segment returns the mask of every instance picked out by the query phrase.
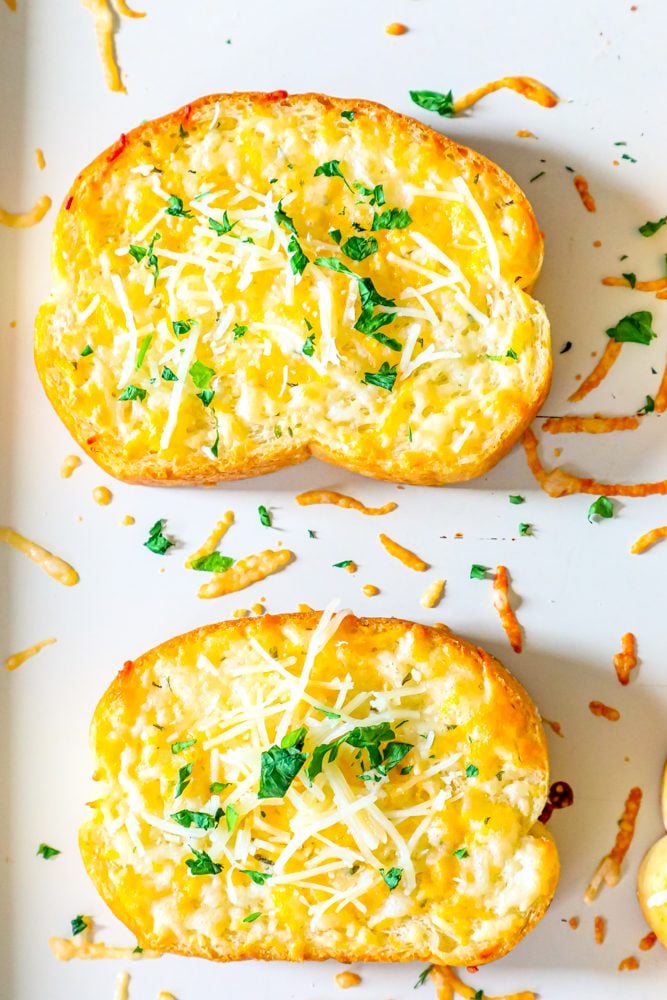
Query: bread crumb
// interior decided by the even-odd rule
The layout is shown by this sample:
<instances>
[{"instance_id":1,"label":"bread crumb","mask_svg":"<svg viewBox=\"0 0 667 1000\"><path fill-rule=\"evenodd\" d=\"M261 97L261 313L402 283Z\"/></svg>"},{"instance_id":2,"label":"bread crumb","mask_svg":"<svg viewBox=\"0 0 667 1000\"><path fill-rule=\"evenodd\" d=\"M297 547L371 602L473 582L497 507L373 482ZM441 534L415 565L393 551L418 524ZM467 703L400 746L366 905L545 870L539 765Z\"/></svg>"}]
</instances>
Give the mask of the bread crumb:
<instances>
[{"instance_id":1,"label":"bread crumb","mask_svg":"<svg viewBox=\"0 0 667 1000\"><path fill-rule=\"evenodd\" d=\"M603 717L610 721L617 721L620 717L620 712L612 707L608 706L601 702L593 700L589 704L589 710L596 716Z\"/></svg>"},{"instance_id":2,"label":"bread crumb","mask_svg":"<svg viewBox=\"0 0 667 1000\"><path fill-rule=\"evenodd\" d=\"M636 970L639 969L639 963L638 959L634 956L628 956L621 961L618 966L618 971Z\"/></svg>"},{"instance_id":3,"label":"bread crumb","mask_svg":"<svg viewBox=\"0 0 667 1000\"><path fill-rule=\"evenodd\" d=\"M594 924L594 936L596 944L600 945L604 942L606 931L606 920L601 916L599 915L595 917Z\"/></svg>"},{"instance_id":4,"label":"bread crumb","mask_svg":"<svg viewBox=\"0 0 667 1000\"><path fill-rule=\"evenodd\" d=\"M399 36L407 33L408 29L406 25L402 23L398 22L393 22L385 26L385 33L392 36Z\"/></svg>"},{"instance_id":5,"label":"bread crumb","mask_svg":"<svg viewBox=\"0 0 667 1000\"><path fill-rule=\"evenodd\" d=\"M555 447L553 453L555 458L559 458L561 456L562 452L562 448L558 447L556 449Z\"/></svg>"},{"instance_id":6,"label":"bread crumb","mask_svg":"<svg viewBox=\"0 0 667 1000\"><path fill-rule=\"evenodd\" d=\"M365 596L370 597L375 596L380 593L380 589L376 586L372 584L365 584L362 588L362 592Z\"/></svg>"},{"instance_id":7,"label":"bread crumb","mask_svg":"<svg viewBox=\"0 0 667 1000\"><path fill-rule=\"evenodd\" d=\"M112 494L108 487L104 486L98 486L93 489L92 496L95 503L101 506L105 506L110 504L113 498Z\"/></svg>"},{"instance_id":8,"label":"bread crumb","mask_svg":"<svg viewBox=\"0 0 667 1000\"><path fill-rule=\"evenodd\" d=\"M445 579L436 579L426 588L420 598L420 603L422 607L430 609L436 607L440 602L443 596L445 588Z\"/></svg>"},{"instance_id":9,"label":"bread crumb","mask_svg":"<svg viewBox=\"0 0 667 1000\"><path fill-rule=\"evenodd\" d=\"M361 982L361 977L356 973L349 971L344 971L335 975L334 979L337 986L341 989L346 989L358 986Z\"/></svg>"}]
</instances>

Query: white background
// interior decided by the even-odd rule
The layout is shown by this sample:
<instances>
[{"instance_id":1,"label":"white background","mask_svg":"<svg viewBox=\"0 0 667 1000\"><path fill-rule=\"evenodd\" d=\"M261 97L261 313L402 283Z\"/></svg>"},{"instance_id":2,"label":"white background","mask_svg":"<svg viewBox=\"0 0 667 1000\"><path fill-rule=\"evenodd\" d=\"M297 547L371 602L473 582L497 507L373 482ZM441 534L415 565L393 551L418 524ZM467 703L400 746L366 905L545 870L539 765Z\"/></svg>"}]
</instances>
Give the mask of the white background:
<instances>
[{"instance_id":1,"label":"white background","mask_svg":"<svg viewBox=\"0 0 667 1000\"><path fill-rule=\"evenodd\" d=\"M336 595L357 612L445 622L500 656L529 689L546 717L562 723L565 739L549 734L553 777L571 782L576 804L551 819L564 864L560 887L547 918L510 956L466 979L487 993L534 988L546 1000L664 997L667 987L665 951L637 952L645 928L635 898L635 875L642 853L661 834L656 795L666 746L664 543L641 557L627 554L636 535L667 520L664 498L615 502L616 518L593 526L586 521L587 496L551 500L536 488L519 448L481 482L447 489L396 488L313 462L269 477L206 490L140 488L113 483L87 459L69 481L59 479L59 463L75 448L44 397L33 367L31 340L35 310L48 291L51 211L33 230L0 232L0 440L2 451L0 519L69 559L82 574L79 587L64 589L17 554L1 551L1 656L53 634L59 641L14 673L0 676L1 799L0 995L15 1000L111 997L118 967L108 962L58 964L46 946L49 935L67 935L74 914L93 913L109 943L134 943L98 899L79 861L75 835L92 791L86 729L96 702L123 661L176 633L226 617L264 595L270 612L291 610L299 600L320 607ZM374 99L418 116L497 160L526 188L546 235L546 262L536 293L546 304L553 326L556 377L544 414L566 413L576 373L586 374L606 341L604 330L633 309L650 308L660 337L650 347L627 345L612 374L578 411L631 413L656 391L665 360L667 305L645 294L601 287L601 275L631 271L648 278L664 274L667 228L648 241L636 227L667 212L664 56L667 21L664 0L583 0L464 0L281 1L149 0L143 21L122 20L117 47L129 95L107 92L94 42L92 17L76 1L20 0L16 15L0 5L1 93L0 205L27 209L42 192L59 203L79 168L131 126L212 91L287 88ZM183 1000L233 995L276 1000L335 997L334 966L241 963L229 966L166 957L132 964L131 1000L155 997L161 987ZM224 550L238 557L281 539L298 557L286 571L242 594L202 603L182 560L228 507L237 515ZM652 415L638 432L572 440L548 437L541 449L548 465L558 445L568 469L630 482L667 476L666 418ZM564 98L555 110L545 110L508 91L492 95L465 117L446 120L419 110L409 101L409 88L464 91L504 74L534 74ZM598 859L611 847L626 794L637 783L646 794L620 885L587 909L581 895ZM522 655L512 654L491 605L490 582L468 580L470 563L509 566L527 642ZM433 986L411 992L420 967L365 967L354 1000L433 996ZM316 486L340 489L375 505L395 498L400 509L380 521L335 508L298 508L295 493ZM636 633L642 665L627 689L617 683L611 660L626 629ZM433 563L431 573L419 575L391 560L376 540L383 529ZM148 527L160 516L183 545L161 560L142 547ZM440 608L425 612L417 598L433 576L447 577L447 594ZM565 164L587 175L599 211L585 213ZM623 713L617 724L593 717L586 706L592 697L610 703ZM115 495L109 508L96 507L90 491L105 482ZM56 845L63 854L47 863L34 855L40 840ZM593 944L593 916L609 918L604 946ZM634 952L642 958L639 972L616 972L619 959ZM260 502L272 508L274 529L261 528L255 509ZM391 39L382 28L393 19L407 23L409 34ZM331 566L347 557L359 562L355 577ZM534 524L534 537L516 539L519 519ZM370 601L359 590L368 581L383 591ZM40 174L33 153L44 148L48 167ZM516 139L516 129L531 129L540 141ZM527 496L523 507L508 504L509 492ZM136 527L119 526L125 512L136 516ZM611 165L624 150L638 160ZM564 921L575 914L582 922L575 932ZM563 357L557 352L567 339L575 346Z\"/></svg>"}]
</instances>

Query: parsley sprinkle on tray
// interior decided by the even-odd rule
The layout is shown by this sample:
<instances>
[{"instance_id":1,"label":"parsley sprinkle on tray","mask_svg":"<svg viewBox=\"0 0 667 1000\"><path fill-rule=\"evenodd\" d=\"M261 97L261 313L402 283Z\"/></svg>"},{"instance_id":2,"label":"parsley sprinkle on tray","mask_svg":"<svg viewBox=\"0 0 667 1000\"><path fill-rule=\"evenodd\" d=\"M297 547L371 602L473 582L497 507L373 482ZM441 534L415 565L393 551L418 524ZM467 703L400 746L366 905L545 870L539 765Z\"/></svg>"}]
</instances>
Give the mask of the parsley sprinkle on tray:
<instances>
[{"instance_id":1,"label":"parsley sprinkle on tray","mask_svg":"<svg viewBox=\"0 0 667 1000\"><path fill-rule=\"evenodd\" d=\"M510 495L509 500L510 504L517 505L525 503L525 498L520 495Z\"/></svg>"},{"instance_id":2,"label":"parsley sprinkle on tray","mask_svg":"<svg viewBox=\"0 0 667 1000\"><path fill-rule=\"evenodd\" d=\"M163 534L163 528L166 523L166 519L158 519L149 530L149 535L147 541L143 543L145 547L155 554L164 555L175 543Z\"/></svg>"},{"instance_id":3,"label":"parsley sprinkle on tray","mask_svg":"<svg viewBox=\"0 0 667 1000\"><path fill-rule=\"evenodd\" d=\"M40 856L45 859L49 859L58 855L62 852L44 843L40 843L36 853Z\"/></svg>"},{"instance_id":4,"label":"parsley sprinkle on tray","mask_svg":"<svg viewBox=\"0 0 667 1000\"><path fill-rule=\"evenodd\" d=\"M647 238L656 234L661 228L667 224L667 215L666 215L655 221L648 221L639 227L638 231L643 236Z\"/></svg>"},{"instance_id":5,"label":"parsley sprinkle on tray","mask_svg":"<svg viewBox=\"0 0 667 1000\"><path fill-rule=\"evenodd\" d=\"M265 505L260 505L258 508L258 513L261 524L266 527L272 527L272 520L271 515Z\"/></svg>"},{"instance_id":6,"label":"parsley sprinkle on tray","mask_svg":"<svg viewBox=\"0 0 667 1000\"><path fill-rule=\"evenodd\" d=\"M411 100L420 107L428 111L432 111L443 117L452 117L456 114L454 103L453 95L451 90L445 94L438 92L427 90L409 90Z\"/></svg>"},{"instance_id":7,"label":"parsley sprinkle on tray","mask_svg":"<svg viewBox=\"0 0 667 1000\"><path fill-rule=\"evenodd\" d=\"M234 563L234 558L223 555L218 552L213 552L202 556L192 561L188 564L190 569L201 571L219 573L226 572Z\"/></svg>"},{"instance_id":8,"label":"parsley sprinkle on tray","mask_svg":"<svg viewBox=\"0 0 667 1000\"><path fill-rule=\"evenodd\" d=\"M619 343L633 342L648 346L657 335L652 328L653 315L648 311L638 311L624 317L613 327L606 330L607 336Z\"/></svg>"},{"instance_id":9,"label":"parsley sprinkle on tray","mask_svg":"<svg viewBox=\"0 0 667 1000\"><path fill-rule=\"evenodd\" d=\"M612 502L607 496L600 496L591 504L588 510L587 517L589 522L593 523L594 516L606 520L614 517L614 510Z\"/></svg>"},{"instance_id":10,"label":"parsley sprinkle on tray","mask_svg":"<svg viewBox=\"0 0 667 1000\"><path fill-rule=\"evenodd\" d=\"M84 931L88 926L87 922L82 915L78 915L71 920L71 931L73 936L76 936Z\"/></svg>"},{"instance_id":11,"label":"parsley sprinkle on tray","mask_svg":"<svg viewBox=\"0 0 667 1000\"><path fill-rule=\"evenodd\" d=\"M335 568L346 568L352 565L352 560L347 559L331 565Z\"/></svg>"},{"instance_id":12,"label":"parsley sprinkle on tray","mask_svg":"<svg viewBox=\"0 0 667 1000\"><path fill-rule=\"evenodd\" d=\"M486 578L486 575L488 571L488 567L484 566L480 564L472 564L470 571L470 579L482 580Z\"/></svg>"},{"instance_id":13,"label":"parsley sprinkle on tray","mask_svg":"<svg viewBox=\"0 0 667 1000\"><path fill-rule=\"evenodd\" d=\"M416 989L424 985L431 972L434 966L431 964L424 969L419 975L413 989Z\"/></svg>"}]
</instances>

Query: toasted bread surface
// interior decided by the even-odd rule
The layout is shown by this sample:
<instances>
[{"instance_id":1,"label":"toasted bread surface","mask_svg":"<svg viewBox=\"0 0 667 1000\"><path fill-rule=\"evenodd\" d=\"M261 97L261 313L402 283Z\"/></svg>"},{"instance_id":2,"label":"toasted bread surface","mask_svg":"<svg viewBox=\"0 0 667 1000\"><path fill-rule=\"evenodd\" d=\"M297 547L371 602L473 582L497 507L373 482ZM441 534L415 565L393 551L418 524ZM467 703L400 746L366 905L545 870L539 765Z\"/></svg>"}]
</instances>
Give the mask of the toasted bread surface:
<instances>
[{"instance_id":1,"label":"toasted bread surface","mask_svg":"<svg viewBox=\"0 0 667 1000\"><path fill-rule=\"evenodd\" d=\"M214 95L132 130L79 174L59 214L54 232L53 292L37 315L35 351L37 367L48 397L80 445L109 473L131 482L208 483L265 473L306 459L311 454L372 477L432 485L468 479L487 471L518 439L547 393L551 368L548 324L542 307L527 294L542 264L542 239L527 198L496 164L419 123L371 102L279 93Z\"/></svg>"},{"instance_id":2,"label":"toasted bread surface","mask_svg":"<svg viewBox=\"0 0 667 1000\"><path fill-rule=\"evenodd\" d=\"M422 960L451 964L485 963L507 952L539 921L554 894L559 863L553 840L537 820L547 796L548 778L545 738L537 711L522 687L490 655L443 630L392 619L367 619L326 611L220 623L174 638L125 666L101 700L92 723L92 743L99 794L79 837L84 862L101 895L145 948L222 960L247 958L394 961ZM298 754L300 766L283 787L277 787Z\"/></svg>"}]
</instances>

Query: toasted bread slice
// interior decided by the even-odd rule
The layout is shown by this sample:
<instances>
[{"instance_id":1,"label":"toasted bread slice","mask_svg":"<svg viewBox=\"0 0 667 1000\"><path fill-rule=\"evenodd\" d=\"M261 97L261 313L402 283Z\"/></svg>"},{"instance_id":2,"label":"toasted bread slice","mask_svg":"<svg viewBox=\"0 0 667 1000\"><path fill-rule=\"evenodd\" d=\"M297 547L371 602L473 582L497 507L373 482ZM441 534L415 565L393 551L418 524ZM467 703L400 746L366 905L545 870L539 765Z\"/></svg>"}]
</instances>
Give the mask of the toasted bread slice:
<instances>
[{"instance_id":1,"label":"toasted bread slice","mask_svg":"<svg viewBox=\"0 0 667 1000\"><path fill-rule=\"evenodd\" d=\"M56 220L53 257L54 290L36 320L36 365L49 398L79 444L107 471L123 480L146 483L209 483L264 473L305 460L311 454L371 477L435 485L468 479L486 472L516 442L547 393L551 368L548 324L542 307L527 295L542 263L542 239L527 198L496 164L415 121L370 102L281 93L210 96L126 134L78 176Z\"/></svg>"},{"instance_id":2,"label":"toasted bread slice","mask_svg":"<svg viewBox=\"0 0 667 1000\"><path fill-rule=\"evenodd\" d=\"M495 659L444 630L391 619L357 619L351 613L326 611L223 622L179 636L125 665L97 707L92 726L92 745L100 794L79 836L84 862L102 896L143 947L224 961L241 958L406 961L475 964L495 959L513 947L542 917L554 893L559 862L553 841L538 821L548 790L546 743L538 714L527 694Z\"/></svg>"}]
</instances>

